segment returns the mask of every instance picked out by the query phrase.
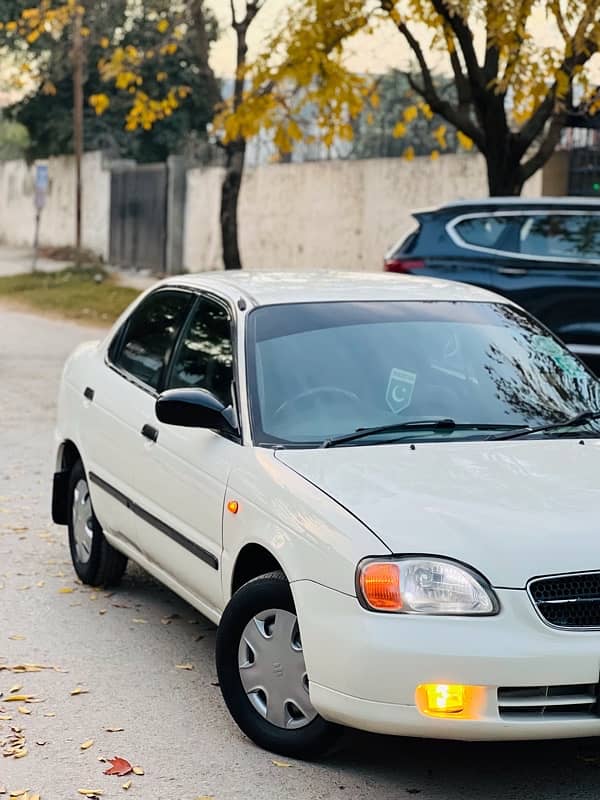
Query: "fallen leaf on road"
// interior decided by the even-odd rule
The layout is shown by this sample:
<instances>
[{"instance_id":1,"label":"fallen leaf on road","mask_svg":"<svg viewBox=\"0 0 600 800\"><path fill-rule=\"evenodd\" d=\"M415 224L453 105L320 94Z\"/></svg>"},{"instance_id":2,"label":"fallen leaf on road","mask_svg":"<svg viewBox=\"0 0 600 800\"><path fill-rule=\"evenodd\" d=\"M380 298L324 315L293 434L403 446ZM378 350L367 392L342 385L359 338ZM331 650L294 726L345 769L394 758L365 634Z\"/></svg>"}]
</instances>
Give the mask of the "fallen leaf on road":
<instances>
[{"instance_id":1,"label":"fallen leaf on road","mask_svg":"<svg viewBox=\"0 0 600 800\"><path fill-rule=\"evenodd\" d=\"M27 638L25 636L17 634L13 634L8 636L9 640L18 641L23 641Z\"/></svg>"},{"instance_id":2,"label":"fallen leaf on road","mask_svg":"<svg viewBox=\"0 0 600 800\"><path fill-rule=\"evenodd\" d=\"M43 581L40 581L35 585L39 588L43 588L45 584L45 581L41 580Z\"/></svg>"},{"instance_id":3,"label":"fallen leaf on road","mask_svg":"<svg viewBox=\"0 0 600 800\"><path fill-rule=\"evenodd\" d=\"M31 714L31 710L24 706L19 706L17 710L18 710L18 712L25 715L29 715Z\"/></svg>"},{"instance_id":4,"label":"fallen leaf on road","mask_svg":"<svg viewBox=\"0 0 600 800\"><path fill-rule=\"evenodd\" d=\"M0 715L0 721L10 721L12 720L12 716L8 715Z\"/></svg>"},{"instance_id":5,"label":"fallen leaf on road","mask_svg":"<svg viewBox=\"0 0 600 800\"><path fill-rule=\"evenodd\" d=\"M9 689L9 694L14 694L19 692L24 688L20 685L16 685Z\"/></svg>"},{"instance_id":6,"label":"fallen leaf on road","mask_svg":"<svg viewBox=\"0 0 600 800\"><path fill-rule=\"evenodd\" d=\"M193 664L189 663L185 664L182 664L176 665L176 669L190 671L194 669L194 668Z\"/></svg>"},{"instance_id":7,"label":"fallen leaf on road","mask_svg":"<svg viewBox=\"0 0 600 800\"><path fill-rule=\"evenodd\" d=\"M147 624L147 621L144 619L139 618L136 618L132 619L132 622L138 624Z\"/></svg>"},{"instance_id":8,"label":"fallen leaf on road","mask_svg":"<svg viewBox=\"0 0 600 800\"><path fill-rule=\"evenodd\" d=\"M103 773L106 775L116 775L122 777L131 773L133 769L130 763L124 759L119 757L115 757L107 760L111 765L111 767Z\"/></svg>"},{"instance_id":9,"label":"fallen leaf on road","mask_svg":"<svg viewBox=\"0 0 600 800\"><path fill-rule=\"evenodd\" d=\"M87 750L92 747L93 743L94 745L94 741L93 739L89 739L84 742L80 745L80 749L83 750Z\"/></svg>"},{"instance_id":10,"label":"fallen leaf on road","mask_svg":"<svg viewBox=\"0 0 600 800\"><path fill-rule=\"evenodd\" d=\"M36 740L36 745L44 747L47 743L47 741L43 740L38 740L37 742Z\"/></svg>"},{"instance_id":11,"label":"fallen leaf on road","mask_svg":"<svg viewBox=\"0 0 600 800\"><path fill-rule=\"evenodd\" d=\"M86 689L81 687L76 687L75 689L70 692L71 696L75 696L83 694L89 693L89 690Z\"/></svg>"},{"instance_id":12,"label":"fallen leaf on road","mask_svg":"<svg viewBox=\"0 0 600 800\"><path fill-rule=\"evenodd\" d=\"M46 712L45 714L44 712L44 717L48 717L49 718L57 716L55 712Z\"/></svg>"},{"instance_id":13,"label":"fallen leaf on road","mask_svg":"<svg viewBox=\"0 0 600 800\"><path fill-rule=\"evenodd\" d=\"M124 731L124 728L120 727L111 727L104 729L107 731L105 732L113 733L120 732Z\"/></svg>"},{"instance_id":14,"label":"fallen leaf on road","mask_svg":"<svg viewBox=\"0 0 600 800\"><path fill-rule=\"evenodd\" d=\"M276 766L282 768L289 768L293 767L293 765L288 763L275 760L271 762Z\"/></svg>"},{"instance_id":15,"label":"fallen leaf on road","mask_svg":"<svg viewBox=\"0 0 600 800\"><path fill-rule=\"evenodd\" d=\"M15 759L19 759L25 757L28 753L27 749L25 748L18 748L14 753L14 757Z\"/></svg>"},{"instance_id":16,"label":"fallen leaf on road","mask_svg":"<svg viewBox=\"0 0 600 800\"><path fill-rule=\"evenodd\" d=\"M84 796L92 799L103 795L103 792L100 790L78 789L78 793Z\"/></svg>"},{"instance_id":17,"label":"fallen leaf on road","mask_svg":"<svg viewBox=\"0 0 600 800\"><path fill-rule=\"evenodd\" d=\"M105 615L107 612L107 610L105 609L101 609L99 612L100 615Z\"/></svg>"},{"instance_id":18,"label":"fallen leaf on road","mask_svg":"<svg viewBox=\"0 0 600 800\"><path fill-rule=\"evenodd\" d=\"M20 694L13 694L3 699L3 702L31 702L36 699L34 695Z\"/></svg>"},{"instance_id":19,"label":"fallen leaf on road","mask_svg":"<svg viewBox=\"0 0 600 800\"><path fill-rule=\"evenodd\" d=\"M132 785L132 781L130 780L128 781L122 785L122 788L126 791L130 789Z\"/></svg>"},{"instance_id":20,"label":"fallen leaf on road","mask_svg":"<svg viewBox=\"0 0 600 800\"><path fill-rule=\"evenodd\" d=\"M145 774L144 769L138 766L133 766L132 770L135 775L142 776Z\"/></svg>"},{"instance_id":21,"label":"fallen leaf on road","mask_svg":"<svg viewBox=\"0 0 600 800\"><path fill-rule=\"evenodd\" d=\"M17 790L10 792L10 797L13 798L18 798L23 796L27 794L27 790Z\"/></svg>"},{"instance_id":22,"label":"fallen leaf on road","mask_svg":"<svg viewBox=\"0 0 600 800\"><path fill-rule=\"evenodd\" d=\"M74 592L74 589L71 587L61 587L58 591L59 594L69 594Z\"/></svg>"}]
</instances>

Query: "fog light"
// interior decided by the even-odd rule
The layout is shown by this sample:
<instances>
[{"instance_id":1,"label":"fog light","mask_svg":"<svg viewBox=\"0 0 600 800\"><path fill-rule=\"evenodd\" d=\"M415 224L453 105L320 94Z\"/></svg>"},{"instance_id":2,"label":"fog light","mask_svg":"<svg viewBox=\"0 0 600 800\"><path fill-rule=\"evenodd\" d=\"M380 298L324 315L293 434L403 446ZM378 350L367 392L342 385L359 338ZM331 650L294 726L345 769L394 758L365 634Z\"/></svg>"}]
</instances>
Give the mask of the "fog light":
<instances>
[{"instance_id":1,"label":"fog light","mask_svg":"<svg viewBox=\"0 0 600 800\"><path fill-rule=\"evenodd\" d=\"M428 684L418 688L424 689L426 700L426 710L430 713L435 714L458 713L463 711L465 707L465 685Z\"/></svg>"}]
</instances>

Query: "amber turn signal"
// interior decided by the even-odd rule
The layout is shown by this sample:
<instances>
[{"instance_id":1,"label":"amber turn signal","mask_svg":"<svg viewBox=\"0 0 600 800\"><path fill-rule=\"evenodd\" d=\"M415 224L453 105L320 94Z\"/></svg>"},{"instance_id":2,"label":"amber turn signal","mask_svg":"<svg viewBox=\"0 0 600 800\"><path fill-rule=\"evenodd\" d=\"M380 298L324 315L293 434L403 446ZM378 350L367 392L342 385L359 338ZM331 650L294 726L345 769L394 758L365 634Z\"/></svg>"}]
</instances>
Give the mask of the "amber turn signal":
<instances>
[{"instance_id":1,"label":"amber turn signal","mask_svg":"<svg viewBox=\"0 0 600 800\"><path fill-rule=\"evenodd\" d=\"M397 564L390 562L372 562L364 566L360 574L360 586L364 600L371 608L380 610L397 611L402 608L402 599L400 591L400 571Z\"/></svg>"},{"instance_id":2,"label":"amber turn signal","mask_svg":"<svg viewBox=\"0 0 600 800\"><path fill-rule=\"evenodd\" d=\"M232 500L227 503L227 508L229 512L233 514L237 514L239 510L239 505L238 501L234 500Z\"/></svg>"}]
</instances>

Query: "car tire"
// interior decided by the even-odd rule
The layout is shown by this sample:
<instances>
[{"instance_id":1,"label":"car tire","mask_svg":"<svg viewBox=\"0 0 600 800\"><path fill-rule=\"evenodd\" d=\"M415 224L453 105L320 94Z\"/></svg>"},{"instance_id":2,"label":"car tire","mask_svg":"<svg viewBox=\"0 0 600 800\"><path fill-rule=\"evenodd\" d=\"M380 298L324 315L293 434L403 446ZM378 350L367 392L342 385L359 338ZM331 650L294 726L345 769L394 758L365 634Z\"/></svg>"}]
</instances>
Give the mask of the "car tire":
<instances>
[{"instance_id":1,"label":"car tire","mask_svg":"<svg viewBox=\"0 0 600 800\"><path fill-rule=\"evenodd\" d=\"M72 468L69 481L68 506L68 526L70 551L74 569L83 583L94 586L115 586L120 582L127 565L127 558L109 544L95 515L91 503L88 481L82 462L78 461Z\"/></svg>"},{"instance_id":2,"label":"car tire","mask_svg":"<svg viewBox=\"0 0 600 800\"><path fill-rule=\"evenodd\" d=\"M237 591L224 611L217 633L216 658L219 682L225 702L233 718L242 731L259 746L274 753L300 759L313 759L325 755L337 741L343 729L319 716L310 703L308 685L294 603L289 584L282 572L274 572L251 580ZM264 683L256 671L260 669L261 655L268 670ZM260 689L252 690L256 680L262 685ZM286 698L298 698L298 706Z\"/></svg>"}]
</instances>

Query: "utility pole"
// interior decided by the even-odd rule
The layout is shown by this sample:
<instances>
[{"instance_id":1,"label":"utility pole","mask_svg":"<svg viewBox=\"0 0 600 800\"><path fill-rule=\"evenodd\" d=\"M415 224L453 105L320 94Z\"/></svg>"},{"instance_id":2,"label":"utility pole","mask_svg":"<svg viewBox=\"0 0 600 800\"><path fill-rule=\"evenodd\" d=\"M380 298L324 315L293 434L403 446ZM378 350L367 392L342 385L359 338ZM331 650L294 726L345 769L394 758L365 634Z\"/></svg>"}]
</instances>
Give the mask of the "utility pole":
<instances>
[{"instance_id":1,"label":"utility pole","mask_svg":"<svg viewBox=\"0 0 600 800\"><path fill-rule=\"evenodd\" d=\"M83 200L82 177L82 170L84 127L84 60L82 26L82 16L83 12L77 9L73 21L73 41L72 50L73 70L74 100L73 131L76 173L76 267L80 268L82 257L82 204Z\"/></svg>"}]
</instances>

